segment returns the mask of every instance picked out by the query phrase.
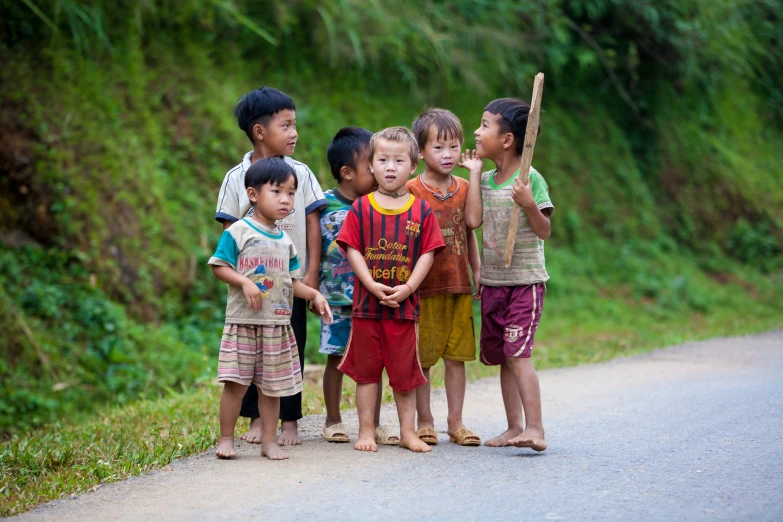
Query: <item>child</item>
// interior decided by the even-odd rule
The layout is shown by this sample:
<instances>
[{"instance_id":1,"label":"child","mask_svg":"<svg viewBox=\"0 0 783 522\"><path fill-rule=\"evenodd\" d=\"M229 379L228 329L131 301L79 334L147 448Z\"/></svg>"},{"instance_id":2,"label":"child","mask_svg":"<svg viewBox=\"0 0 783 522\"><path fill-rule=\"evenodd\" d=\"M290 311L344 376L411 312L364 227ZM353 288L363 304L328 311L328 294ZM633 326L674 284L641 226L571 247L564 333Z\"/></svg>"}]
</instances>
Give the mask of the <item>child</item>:
<instances>
[{"instance_id":1,"label":"child","mask_svg":"<svg viewBox=\"0 0 783 522\"><path fill-rule=\"evenodd\" d=\"M501 385L509 430L485 442L487 446L497 447L510 445L542 451L547 447L542 420L539 382L534 368L530 360L535 332L540 320L548 277L544 261L544 240L549 237L551 229L550 218L554 208L548 193L548 187L540 173L530 168L528 184L523 184L518 178L529 110L529 105L518 99L505 98L492 101L485 109L479 128L475 131L476 148L471 155L467 152L462 155L461 165L470 171L469 197L466 209L466 224L470 229L484 224L481 273L482 297L482 328L480 342L480 358L485 365L501 365ZM505 268L503 260L514 202L525 210L521 215L510 268ZM481 174L482 161L482 157L494 162L497 169Z\"/></svg>"},{"instance_id":2,"label":"child","mask_svg":"<svg viewBox=\"0 0 783 522\"><path fill-rule=\"evenodd\" d=\"M324 192L328 204L320 213L321 234L323 239L320 278L320 290L330 305L334 318L332 324L322 324L320 351L328 356L323 378L323 386L326 417L323 433L325 440L332 442L349 442L346 426L342 424L340 409L343 375L337 368L348 341L351 327L351 307L354 291L355 276L343 249L335 242L353 202L376 189L377 185L369 167L368 146L372 133L366 129L355 127L346 127L339 130L330 144L327 153L331 171L338 184L337 188ZM375 411L376 443L393 445L399 443L399 437L391 434L388 428L380 425L380 414L382 389L379 385Z\"/></svg>"},{"instance_id":3,"label":"child","mask_svg":"<svg viewBox=\"0 0 783 522\"><path fill-rule=\"evenodd\" d=\"M451 441L463 446L478 446L481 442L479 437L465 427L462 421L462 411L466 386L465 361L475 361L475 341L469 263L472 269L477 299L480 286L480 262L475 232L466 228L464 217L468 190L468 182L451 174L459 159L463 138L461 123L451 111L434 108L423 113L414 121L413 132L418 142L419 158L425 162L425 170L417 177L407 182L407 189L412 195L429 203L434 211L447 248L435 258L433 265L420 287L421 303L419 357L427 383L416 390L418 421L417 437L429 444L437 444L438 440L430 405L430 369L443 357L445 368L445 384L448 407L448 432Z\"/></svg>"},{"instance_id":4,"label":"child","mask_svg":"<svg viewBox=\"0 0 783 522\"><path fill-rule=\"evenodd\" d=\"M376 451L374 415L382 373L385 366L393 392L400 422L400 446L416 452L432 451L415 435L415 388L426 383L417 355L419 304L418 288L432 264L435 254L445 247L436 219L429 204L408 194L405 187L407 179L416 170L418 151L414 135L405 127L392 127L376 133L371 139L368 153L372 172L378 185L376 191L355 200L336 241L346 252L357 279L352 305L352 328L346 349L338 369L357 382L356 396L359 419L359 437L354 449L362 451Z\"/></svg>"},{"instance_id":5,"label":"child","mask_svg":"<svg viewBox=\"0 0 783 522\"><path fill-rule=\"evenodd\" d=\"M245 155L242 162L227 173L218 197L216 219L223 223L224 231L234 222L251 215L253 210L244 187L245 174L253 162L268 157L280 157L294 169L298 182L298 188L291 214L278 221L277 226L288 233L302 260L303 283L312 288L317 288L321 246L318 210L326 204L322 190L315 176L307 166L288 157L294 152L297 140L295 105L292 99L284 93L271 87L262 87L245 95L237 102L234 111L239 126L247 135L253 145L253 150ZM281 432L278 443L282 445L293 445L300 444L298 433L298 419L302 418L301 393L281 399ZM241 416L251 418L250 430L241 438L252 443L260 443L260 421L257 406L257 393L254 387L250 387L242 405ZM294 301L291 322L298 346L300 363L304 366L304 357L306 341L306 301L297 297Z\"/></svg>"},{"instance_id":6,"label":"child","mask_svg":"<svg viewBox=\"0 0 783 522\"><path fill-rule=\"evenodd\" d=\"M302 392L302 377L295 337L290 323L294 296L310 300L326 322L331 322L331 312L325 299L318 291L306 286L299 280L300 266L296 248L287 234L278 228L277 223L292 212L298 183L294 169L281 158L265 158L250 166L245 175L246 193L254 211L250 217L246 217L230 226L222 235L215 254L209 261L215 276L229 285L225 324L221 344L217 379L224 384L220 405L220 436L216 453L219 458L234 458L234 431L243 398L249 386L254 383L260 390L258 405L261 421L261 454L272 460L282 460L288 457L275 440L281 398Z\"/></svg>"}]
</instances>

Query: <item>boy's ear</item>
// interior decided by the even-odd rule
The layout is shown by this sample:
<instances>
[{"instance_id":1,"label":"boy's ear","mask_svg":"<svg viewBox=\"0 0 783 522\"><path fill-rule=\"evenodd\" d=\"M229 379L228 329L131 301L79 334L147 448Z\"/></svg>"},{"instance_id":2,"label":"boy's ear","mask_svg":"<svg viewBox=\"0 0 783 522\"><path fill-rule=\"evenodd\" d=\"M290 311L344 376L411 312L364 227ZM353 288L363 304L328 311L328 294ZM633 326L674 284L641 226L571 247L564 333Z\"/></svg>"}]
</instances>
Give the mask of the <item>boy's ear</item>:
<instances>
[{"instance_id":1,"label":"boy's ear","mask_svg":"<svg viewBox=\"0 0 783 522\"><path fill-rule=\"evenodd\" d=\"M504 135L503 146L504 149L508 149L514 145L514 140L515 138L513 133L509 132Z\"/></svg>"},{"instance_id":2,"label":"boy's ear","mask_svg":"<svg viewBox=\"0 0 783 522\"><path fill-rule=\"evenodd\" d=\"M247 190L247 195L249 200L252 204L256 204L258 198L258 194L254 187L248 187Z\"/></svg>"},{"instance_id":3,"label":"boy's ear","mask_svg":"<svg viewBox=\"0 0 783 522\"><path fill-rule=\"evenodd\" d=\"M340 174L342 179L347 180L349 181L353 179L355 174L354 169L345 165L343 165L340 169Z\"/></svg>"},{"instance_id":4,"label":"boy's ear","mask_svg":"<svg viewBox=\"0 0 783 522\"><path fill-rule=\"evenodd\" d=\"M264 126L257 122L252 128L251 132L256 141L264 141L265 132L266 130Z\"/></svg>"},{"instance_id":5,"label":"boy's ear","mask_svg":"<svg viewBox=\"0 0 783 522\"><path fill-rule=\"evenodd\" d=\"M423 153L420 147L418 154L419 161L424 159Z\"/></svg>"}]
</instances>

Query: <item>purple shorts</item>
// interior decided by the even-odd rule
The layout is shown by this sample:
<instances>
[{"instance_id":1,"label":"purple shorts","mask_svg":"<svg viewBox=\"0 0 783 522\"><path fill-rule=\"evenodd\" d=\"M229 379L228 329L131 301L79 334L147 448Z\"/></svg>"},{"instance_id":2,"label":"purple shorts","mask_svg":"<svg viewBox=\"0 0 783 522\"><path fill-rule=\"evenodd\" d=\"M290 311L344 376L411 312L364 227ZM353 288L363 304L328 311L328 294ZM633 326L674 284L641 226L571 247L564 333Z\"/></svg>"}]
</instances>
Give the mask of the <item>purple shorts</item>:
<instances>
[{"instance_id":1,"label":"purple shorts","mask_svg":"<svg viewBox=\"0 0 783 522\"><path fill-rule=\"evenodd\" d=\"M483 364L492 366L502 364L507 357L530 358L536 330L542 313L545 290L544 282L523 286L494 287L484 286L482 292L481 308L482 314L482 326L480 340L480 359Z\"/></svg>"}]
</instances>

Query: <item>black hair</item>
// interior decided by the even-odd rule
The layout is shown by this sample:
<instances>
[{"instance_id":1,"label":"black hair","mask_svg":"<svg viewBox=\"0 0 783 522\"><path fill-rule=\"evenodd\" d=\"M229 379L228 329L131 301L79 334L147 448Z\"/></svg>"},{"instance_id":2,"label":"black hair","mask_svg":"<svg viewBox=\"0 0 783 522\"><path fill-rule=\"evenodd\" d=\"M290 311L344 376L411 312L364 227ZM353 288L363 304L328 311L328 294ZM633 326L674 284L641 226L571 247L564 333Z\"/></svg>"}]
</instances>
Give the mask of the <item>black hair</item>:
<instances>
[{"instance_id":1,"label":"black hair","mask_svg":"<svg viewBox=\"0 0 783 522\"><path fill-rule=\"evenodd\" d=\"M347 166L351 168L356 168L356 160L362 149L368 146L372 133L366 129L353 126L348 126L340 129L334 137L329 146L327 152L327 156L333 177L339 182L341 182L340 171L343 166Z\"/></svg>"},{"instance_id":2,"label":"black hair","mask_svg":"<svg viewBox=\"0 0 783 522\"><path fill-rule=\"evenodd\" d=\"M513 133L515 139L514 144L516 154L521 154L523 149L530 106L522 100L514 98L502 98L491 101L485 108L485 111L494 114L500 115L499 122L501 134L509 132ZM540 124L537 132L540 133Z\"/></svg>"},{"instance_id":3,"label":"black hair","mask_svg":"<svg viewBox=\"0 0 783 522\"><path fill-rule=\"evenodd\" d=\"M279 112L287 109L295 111L295 105L292 99L287 95L278 89L270 87L262 87L249 92L237 101L234 107L234 114L237 119L238 126L245 132L249 139L253 142L253 137L252 132L253 126L257 124L266 125L273 116Z\"/></svg>"},{"instance_id":4,"label":"black hair","mask_svg":"<svg viewBox=\"0 0 783 522\"><path fill-rule=\"evenodd\" d=\"M298 181L294 169L283 159L276 157L268 157L257 161L248 168L245 174L244 184L246 189L251 187L258 189L265 184L280 185L293 177L295 189L298 189Z\"/></svg>"}]
</instances>

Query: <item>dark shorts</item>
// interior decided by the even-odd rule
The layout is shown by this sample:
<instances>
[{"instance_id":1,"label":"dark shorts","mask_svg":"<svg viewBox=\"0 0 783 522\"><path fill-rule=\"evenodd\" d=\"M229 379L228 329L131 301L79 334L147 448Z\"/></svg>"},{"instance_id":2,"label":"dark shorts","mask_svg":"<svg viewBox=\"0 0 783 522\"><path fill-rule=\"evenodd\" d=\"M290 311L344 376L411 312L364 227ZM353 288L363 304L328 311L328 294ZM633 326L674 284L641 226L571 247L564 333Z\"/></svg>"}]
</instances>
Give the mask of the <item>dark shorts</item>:
<instances>
[{"instance_id":1,"label":"dark shorts","mask_svg":"<svg viewBox=\"0 0 783 522\"><path fill-rule=\"evenodd\" d=\"M353 318L351 332L343 357L338 367L340 371L351 378L358 384L379 383L381 380L384 367L389 378L389 384L395 391L406 393L426 383L418 357L418 323L409 320L387 319L373 319Z\"/></svg>"},{"instance_id":2,"label":"dark shorts","mask_svg":"<svg viewBox=\"0 0 783 522\"><path fill-rule=\"evenodd\" d=\"M542 313L545 291L545 285L541 283L523 286L496 287L484 286L482 290L481 310L482 314L482 327L480 339L480 361L486 365L498 365L504 363L507 357L530 358L536 330Z\"/></svg>"}]
</instances>

